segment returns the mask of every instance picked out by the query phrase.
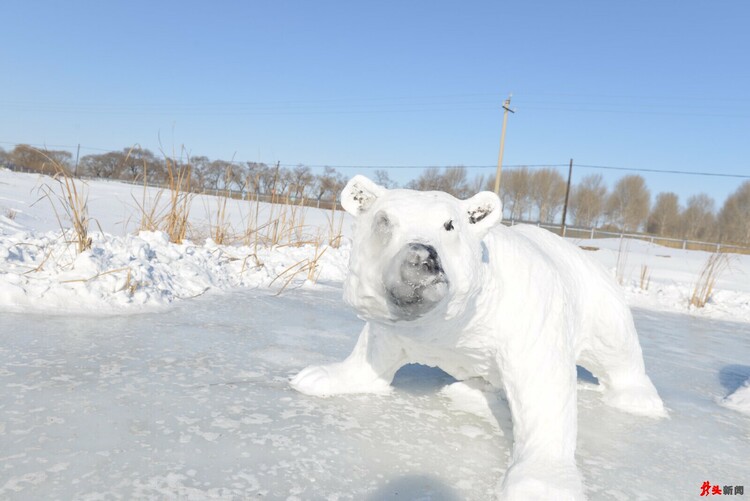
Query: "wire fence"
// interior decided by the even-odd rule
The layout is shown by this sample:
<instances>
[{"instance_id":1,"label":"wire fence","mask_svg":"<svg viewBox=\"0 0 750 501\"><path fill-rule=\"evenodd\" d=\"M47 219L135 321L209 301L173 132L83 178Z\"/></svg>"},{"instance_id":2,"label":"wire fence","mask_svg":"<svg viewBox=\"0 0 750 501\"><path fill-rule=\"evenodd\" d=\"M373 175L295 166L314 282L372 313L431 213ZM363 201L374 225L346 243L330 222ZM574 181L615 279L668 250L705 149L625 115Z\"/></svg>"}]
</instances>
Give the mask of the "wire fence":
<instances>
[{"instance_id":1,"label":"wire fence","mask_svg":"<svg viewBox=\"0 0 750 501\"><path fill-rule=\"evenodd\" d=\"M750 247L718 242L712 242L673 238L643 233L609 231L592 227L588 228L568 226L564 227L560 224L553 224L537 222L504 219L503 224L510 226L518 224L529 224L541 227L566 238L591 240L605 238L626 238L637 239L661 246L686 250L696 250L710 252L721 252L743 254L750 254Z\"/></svg>"},{"instance_id":2,"label":"wire fence","mask_svg":"<svg viewBox=\"0 0 750 501\"><path fill-rule=\"evenodd\" d=\"M188 190L190 193L208 195L237 200L254 201L269 203L289 204L331 210L344 210L337 199L324 198L298 197L290 194L272 193L261 193L248 190L241 190L221 188L209 188L190 186ZM140 179L105 178L79 175L75 178L90 181L117 182L141 187L146 186L150 188L169 190L169 183L150 180L144 181ZM8 163L5 167L16 172L40 175L54 175L53 171L48 173ZM186 191L183 186L182 191Z\"/></svg>"},{"instance_id":3,"label":"wire fence","mask_svg":"<svg viewBox=\"0 0 750 501\"><path fill-rule=\"evenodd\" d=\"M593 227L588 228L550 223L542 223L538 221L527 221L511 219L503 219L502 223L508 226L519 224L527 224L539 226L563 237L576 239L623 238L637 239L666 247L687 250L733 253L750 255L750 247L713 241L701 241L673 238L644 233L610 231ZM329 210L343 210L339 199L320 199L304 197L298 197L287 194L269 194L254 192L248 190L191 188L190 193L208 195L252 202L293 205ZM157 189L170 189L169 185L152 181L101 178L82 176L78 176L82 179L88 180L120 182L137 186L146 186ZM5 166L10 169L19 172L39 174L38 170L29 169L21 166L9 164Z\"/></svg>"}]
</instances>

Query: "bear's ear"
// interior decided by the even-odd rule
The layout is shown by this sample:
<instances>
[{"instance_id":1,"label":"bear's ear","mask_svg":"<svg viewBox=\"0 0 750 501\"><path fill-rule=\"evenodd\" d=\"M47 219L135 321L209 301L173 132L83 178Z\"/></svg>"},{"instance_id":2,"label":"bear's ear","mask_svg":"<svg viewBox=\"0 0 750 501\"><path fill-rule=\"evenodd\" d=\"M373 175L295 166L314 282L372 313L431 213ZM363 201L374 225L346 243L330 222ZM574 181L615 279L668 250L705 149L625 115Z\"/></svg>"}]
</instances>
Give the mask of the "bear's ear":
<instances>
[{"instance_id":1,"label":"bear's ear","mask_svg":"<svg viewBox=\"0 0 750 501\"><path fill-rule=\"evenodd\" d=\"M386 190L369 179L360 175L355 175L345 186L341 194L341 203L343 208L352 215L357 216L368 210L378 197L382 195Z\"/></svg>"},{"instance_id":2,"label":"bear's ear","mask_svg":"<svg viewBox=\"0 0 750 501\"><path fill-rule=\"evenodd\" d=\"M488 191L484 191L477 194L469 199L462 201L466 214L470 228L480 232L485 233L502 219L502 202L496 194Z\"/></svg>"}]
</instances>

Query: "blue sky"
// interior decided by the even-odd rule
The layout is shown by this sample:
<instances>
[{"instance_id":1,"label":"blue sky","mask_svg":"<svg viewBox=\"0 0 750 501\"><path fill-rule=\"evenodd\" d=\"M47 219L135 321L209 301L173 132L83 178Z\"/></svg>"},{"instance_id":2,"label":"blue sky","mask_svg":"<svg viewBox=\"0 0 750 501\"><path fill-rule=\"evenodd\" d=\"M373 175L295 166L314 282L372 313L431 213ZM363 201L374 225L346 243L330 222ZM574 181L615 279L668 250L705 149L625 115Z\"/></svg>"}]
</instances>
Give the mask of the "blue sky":
<instances>
[{"instance_id":1,"label":"blue sky","mask_svg":"<svg viewBox=\"0 0 750 501\"><path fill-rule=\"evenodd\" d=\"M332 166L493 166L497 160L503 100L511 92L516 113L509 118L504 164L566 164L571 157L578 164L750 175L750 29L750 3L743 0L707 1L444 2L440 1L317 2L19 1L4 1L0 39L0 146L10 150L16 142L53 145L82 145L82 154L137 144L170 152L184 145L190 152L217 158ZM704 190L720 203L743 179L643 174L653 192L675 190L682 199ZM390 175L401 182L418 175L419 169L393 169ZM601 171L611 186L623 172ZM576 167L574 180L596 169ZM368 169L342 169L348 176ZM471 169L490 175L493 169Z\"/></svg>"}]
</instances>

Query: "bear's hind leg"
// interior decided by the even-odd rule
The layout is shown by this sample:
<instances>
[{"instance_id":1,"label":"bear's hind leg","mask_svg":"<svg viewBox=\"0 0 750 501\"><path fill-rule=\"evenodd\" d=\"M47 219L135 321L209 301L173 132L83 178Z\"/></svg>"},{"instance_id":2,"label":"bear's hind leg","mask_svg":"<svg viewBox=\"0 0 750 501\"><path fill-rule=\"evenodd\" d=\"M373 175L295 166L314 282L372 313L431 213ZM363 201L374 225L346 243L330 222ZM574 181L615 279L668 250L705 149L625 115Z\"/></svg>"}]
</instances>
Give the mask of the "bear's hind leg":
<instances>
[{"instance_id":1,"label":"bear's hind leg","mask_svg":"<svg viewBox=\"0 0 750 501\"><path fill-rule=\"evenodd\" d=\"M579 363L594 374L603 388L603 401L609 405L629 413L656 418L667 417L667 412L657 391L646 373L641 348L629 308L624 304L617 304L614 313L602 318L596 327L589 347L579 358Z\"/></svg>"}]
</instances>

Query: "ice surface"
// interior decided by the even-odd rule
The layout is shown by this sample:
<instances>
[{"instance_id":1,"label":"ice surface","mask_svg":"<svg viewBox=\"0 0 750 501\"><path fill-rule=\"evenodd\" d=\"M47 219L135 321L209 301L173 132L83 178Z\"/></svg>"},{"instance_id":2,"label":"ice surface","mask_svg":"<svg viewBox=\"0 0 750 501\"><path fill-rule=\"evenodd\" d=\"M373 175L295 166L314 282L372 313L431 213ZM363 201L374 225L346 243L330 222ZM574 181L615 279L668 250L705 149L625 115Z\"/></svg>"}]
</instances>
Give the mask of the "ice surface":
<instances>
[{"instance_id":1,"label":"ice surface","mask_svg":"<svg viewBox=\"0 0 750 501\"><path fill-rule=\"evenodd\" d=\"M289 389L288 378L306 365L339 360L350 352L363 323L341 302L339 286L291 291L278 298L263 290L234 291L183 302L162 313L105 317L42 316L33 314L3 314L0 318L0 499L230 499L262 497L268 499L488 499L507 464L512 432L507 408L497 393L491 410L499 420L500 430L486 419L473 396L485 389L459 384L437 369L409 365L397 374L394 393L384 396L307 397ZM717 403L750 376L750 325L636 309L635 314L648 371L670 410L670 419L658 421L631 416L605 406L591 381L580 381L578 461L590 499L690 499L698 495L701 482L746 485L750 466L750 419Z\"/></svg>"}]
</instances>

